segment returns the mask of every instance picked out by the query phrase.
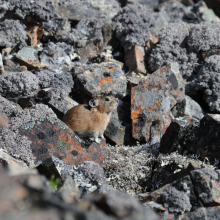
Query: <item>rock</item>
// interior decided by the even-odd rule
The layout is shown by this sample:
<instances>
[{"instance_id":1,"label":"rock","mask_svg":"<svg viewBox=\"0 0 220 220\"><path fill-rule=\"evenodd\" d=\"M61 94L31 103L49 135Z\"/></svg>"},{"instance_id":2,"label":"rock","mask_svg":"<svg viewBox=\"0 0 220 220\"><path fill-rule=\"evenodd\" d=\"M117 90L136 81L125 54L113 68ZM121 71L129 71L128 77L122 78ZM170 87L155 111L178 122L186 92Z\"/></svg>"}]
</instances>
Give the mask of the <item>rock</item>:
<instances>
[{"instance_id":1,"label":"rock","mask_svg":"<svg viewBox=\"0 0 220 220\"><path fill-rule=\"evenodd\" d=\"M28 34L31 39L31 46L34 47L37 45L38 41L39 40L41 39L44 33L44 29L42 27L38 26L32 26L28 27L26 31L27 31Z\"/></svg>"},{"instance_id":2,"label":"rock","mask_svg":"<svg viewBox=\"0 0 220 220\"><path fill-rule=\"evenodd\" d=\"M193 212L191 212L184 214L183 220L188 220L205 219L210 220L216 218L219 214L220 209L219 206L215 206L213 207L202 207Z\"/></svg>"},{"instance_id":3,"label":"rock","mask_svg":"<svg viewBox=\"0 0 220 220\"><path fill-rule=\"evenodd\" d=\"M122 218L127 220L134 219L139 220L144 219L149 220L147 219L155 220L159 219L151 210L147 208L142 206L139 202L135 200L135 198L130 197L126 194L118 191L112 191L111 193L105 194L101 194L97 195L94 197L87 197L89 201L92 201L96 206L100 208L104 211L104 207L106 207L108 211L109 214L116 217L117 218Z\"/></svg>"},{"instance_id":4,"label":"rock","mask_svg":"<svg viewBox=\"0 0 220 220\"><path fill-rule=\"evenodd\" d=\"M103 17L109 19L113 18L118 12L120 9L119 3L115 0L111 0L107 2L103 0L99 1L100 2L87 0L82 2L74 1L60 1L60 6L57 8L56 13L57 17L69 19L69 20L78 21L84 18L92 18L90 19L96 18L98 19Z\"/></svg>"},{"instance_id":5,"label":"rock","mask_svg":"<svg viewBox=\"0 0 220 220\"><path fill-rule=\"evenodd\" d=\"M4 21L0 22L0 44L1 47L8 47L17 48L21 49L22 47L27 46L26 39L27 41L27 35L25 30L26 26L20 23L21 22L17 20L13 20L5 19Z\"/></svg>"},{"instance_id":6,"label":"rock","mask_svg":"<svg viewBox=\"0 0 220 220\"><path fill-rule=\"evenodd\" d=\"M45 67L50 65L46 64L41 64L38 57L38 51L35 49L31 47L23 47L21 50L20 49L16 55L16 59L19 63L28 67L28 69L39 68Z\"/></svg>"},{"instance_id":7,"label":"rock","mask_svg":"<svg viewBox=\"0 0 220 220\"><path fill-rule=\"evenodd\" d=\"M44 1L42 0L35 2L36 1L26 0L17 1L13 0L9 0L8 2L7 0L7 6L6 6L8 14L9 13L13 13L14 16L16 16L21 19L25 19L25 18L29 21L32 19L29 17L33 17L33 19L34 20L31 20L36 22L36 20L41 21L46 21L52 19L54 16L54 1L52 0L48 0Z\"/></svg>"},{"instance_id":8,"label":"rock","mask_svg":"<svg viewBox=\"0 0 220 220\"><path fill-rule=\"evenodd\" d=\"M213 164L218 164L219 159L219 147L218 149L219 141L218 137L219 129L219 122L220 118L218 114L206 114L202 120L200 121L200 125L191 126L191 128L186 132L181 141L181 145L185 146L189 151L195 154L196 154L202 159L208 158L209 162Z\"/></svg>"},{"instance_id":9,"label":"rock","mask_svg":"<svg viewBox=\"0 0 220 220\"><path fill-rule=\"evenodd\" d=\"M132 49L126 51L125 54L125 60L126 64L129 68L129 72L131 72L133 71L137 73L141 73L146 74L145 62L144 59L145 53L144 48L136 45L132 47Z\"/></svg>"},{"instance_id":10,"label":"rock","mask_svg":"<svg viewBox=\"0 0 220 220\"><path fill-rule=\"evenodd\" d=\"M220 193L219 189L220 185L220 181L219 176L220 172L218 169L215 173L215 171L211 169L203 168L204 169L199 169L191 171L191 177L194 184L195 190L195 191L205 206L211 204L214 206L213 204L218 205L219 205L220 201Z\"/></svg>"},{"instance_id":11,"label":"rock","mask_svg":"<svg viewBox=\"0 0 220 220\"><path fill-rule=\"evenodd\" d=\"M213 49L218 48L220 47L220 29L219 31L220 23L215 21L211 22L203 22L200 24L195 25L195 26L190 29L189 35L187 43L190 49L195 51L198 52L203 51L207 51L213 48ZM200 36L206 36L206 38L205 39Z\"/></svg>"},{"instance_id":12,"label":"rock","mask_svg":"<svg viewBox=\"0 0 220 220\"><path fill-rule=\"evenodd\" d=\"M44 47L43 51L40 54L41 65L59 65L57 66L64 65L70 65L70 63L71 61L69 56L65 53L64 49L60 47L52 42L50 42Z\"/></svg>"},{"instance_id":13,"label":"rock","mask_svg":"<svg viewBox=\"0 0 220 220\"><path fill-rule=\"evenodd\" d=\"M5 75L0 75L0 93L2 96L9 97L23 96L31 94L33 91L39 88L39 84L38 86L39 81L37 77L33 73L29 72L18 72L16 73L9 73Z\"/></svg>"},{"instance_id":14,"label":"rock","mask_svg":"<svg viewBox=\"0 0 220 220\"><path fill-rule=\"evenodd\" d=\"M119 40L126 51L131 48L135 45L140 46L145 46L146 42L151 38L151 27L154 26L154 19L152 15L152 13L146 5L127 5L122 9L114 19L118 24L116 28L116 36Z\"/></svg>"},{"instance_id":15,"label":"rock","mask_svg":"<svg viewBox=\"0 0 220 220\"><path fill-rule=\"evenodd\" d=\"M184 22L180 22L178 23L174 23L170 24L160 32L159 37L160 40L158 44L156 44L156 47L152 49L152 51L148 59L149 69L152 71L154 71L173 62L177 62L178 63L180 67L180 71L181 75L185 78L189 78L192 74L195 68L197 67L196 64L198 60L197 54L190 50L187 50L187 46L185 46L184 42L186 37L190 34L188 29L187 24L183 23Z\"/></svg>"},{"instance_id":16,"label":"rock","mask_svg":"<svg viewBox=\"0 0 220 220\"><path fill-rule=\"evenodd\" d=\"M173 152L174 151L178 149L179 150L184 150L178 145L180 144L180 140L182 140L185 134L190 130L192 125L196 125L195 126L198 124L198 120L193 119L187 116L183 117L180 117L172 120L171 124L169 126L165 132L162 138L160 143L161 145L160 152L164 153L164 154Z\"/></svg>"},{"instance_id":17,"label":"rock","mask_svg":"<svg viewBox=\"0 0 220 220\"><path fill-rule=\"evenodd\" d=\"M38 71L37 76L39 80L39 84L42 89L44 88L48 88L53 87L52 94L53 99L61 99L66 96L68 96L72 89L74 84L72 76L69 72L66 72L58 70L54 71L48 70L43 70L39 72Z\"/></svg>"},{"instance_id":18,"label":"rock","mask_svg":"<svg viewBox=\"0 0 220 220\"><path fill-rule=\"evenodd\" d=\"M160 141L161 136L165 133L171 122L170 112L172 107L183 100L185 96L184 89L184 83L179 71L179 67L177 63L171 63L171 66L164 67L150 75L146 80L142 80L139 85L132 87L131 92L131 108L132 130L132 134L135 139L140 140L149 141L153 144Z\"/></svg>"},{"instance_id":19,"label":"rock","mask_svg":"<svg viewBox=\"0 0 220 220\"><path fill-rule=\"evenodd\" d=\"M220 67L219 63L220 59L220 55L213 55L208 58L202 66L199 71L196 78L190 82L191 87L195 90L190 93L201 91L204 93L202 95L208 105L209 109L212 111L220 111L220 94L219 87Z\"/></svg>"},{"instance_id":20,"label":"rock","mask_svg":"<svg viewBox=\"0 0 220 220\"><path fill-rule=\"evenodd\" d=\"M175 118L177 118L183 116L188 116L192 119L196 120L200 120L204 117L204 113L200 105L191 98L190 97L186 95L185 98L185 100L181 103L179 103L172 109L172 113Z\"/></svg>"},{"instance_id":21,"label":"rock","mask_svg":"<svg viewBox=\"0 0 220 220\"><path fill-rule=\"evenodd\" d=\"M160 214L162 215L165 220L166 218L165 216L169 213L175 213L177 214L182 213L189 211L195 210L202 206L201 202L198 199L195 193L194 192L194 187L189 175L186 176L170 184L168 184L150 193L140 194L139 199L147 206L151 206L152 202L151 201L160 205L160 206L156 208L158 209Z\"/></svg>"},{"instance_id":22,"label":"rock","mask_svg":"<svg viewBox=\"0 0 220 220\"><path fill-rule=\"evenodd\" d=\"M8 123L8 121L6 117L0 113L0 128L5 127L7 127Z\"/></svg>"},{"instance_id":23,"label":"rock","mask_svg":"<svg viewBox=\"0 0 220 220\"><path fill-rule=\"evenodd\" d=\"M126 78L124 73L118 65L114 63L102 63L100 64L93 64L81 66L78 66L73 69L73 74L75 85L76 90L80 91L85 94L84 95L89 97L89 98L98 96L99 95L108 95L110 94L117 97L122 98L125 96L126 92Z\"/></svg>"}]
</instances>

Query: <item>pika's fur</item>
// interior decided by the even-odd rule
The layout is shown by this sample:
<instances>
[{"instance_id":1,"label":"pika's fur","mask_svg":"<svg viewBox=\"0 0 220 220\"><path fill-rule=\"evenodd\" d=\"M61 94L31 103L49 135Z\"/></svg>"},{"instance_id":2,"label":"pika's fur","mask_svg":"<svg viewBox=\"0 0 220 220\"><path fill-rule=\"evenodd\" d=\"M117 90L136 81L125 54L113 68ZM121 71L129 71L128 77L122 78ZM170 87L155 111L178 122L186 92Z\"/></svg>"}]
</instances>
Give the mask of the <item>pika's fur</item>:
<instances>
[{"instance_id":1,"label":"pika's fur","mask_svg":"<svg viewBox=\"0 0 220 220\"><path fill-rule=\"evenodd\" d=\"M111 114L113 110L117 108L118 104L118 99L114 97L110 96L101 96L103 97L98 97L89 101L89 105L82 104L74 107L69 110L64 116L63 121L75 132L80 136L83 137L93 137L96 143L100 143L100 141L98 137L104 138L103 134L110 120Z\"/></svg>"}]
</instances>

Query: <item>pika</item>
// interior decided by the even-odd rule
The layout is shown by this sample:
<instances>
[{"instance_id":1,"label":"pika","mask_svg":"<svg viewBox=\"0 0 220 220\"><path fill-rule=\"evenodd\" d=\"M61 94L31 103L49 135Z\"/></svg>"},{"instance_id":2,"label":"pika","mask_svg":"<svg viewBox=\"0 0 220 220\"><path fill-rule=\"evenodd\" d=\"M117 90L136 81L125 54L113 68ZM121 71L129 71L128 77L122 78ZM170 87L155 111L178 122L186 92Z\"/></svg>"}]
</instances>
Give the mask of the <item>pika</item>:
<instances>
[{"instance_id":1,"label":"pika","mask_svg":"<svg viewBox=\"0 0 220 220\"><path fill-rule=\"evenodd\" d=\"M102 96L96 98L89 101L89 105L82 104L74 107L69 110L64 116L63 120L68 126L70 128L78 135L81 137L89 137L97 143L101 143L98 137L104 138L103 134L110 120L111 114L113 110L117 108L119 100L116 98L112 96Z\"/></svg>"}]
</instances>

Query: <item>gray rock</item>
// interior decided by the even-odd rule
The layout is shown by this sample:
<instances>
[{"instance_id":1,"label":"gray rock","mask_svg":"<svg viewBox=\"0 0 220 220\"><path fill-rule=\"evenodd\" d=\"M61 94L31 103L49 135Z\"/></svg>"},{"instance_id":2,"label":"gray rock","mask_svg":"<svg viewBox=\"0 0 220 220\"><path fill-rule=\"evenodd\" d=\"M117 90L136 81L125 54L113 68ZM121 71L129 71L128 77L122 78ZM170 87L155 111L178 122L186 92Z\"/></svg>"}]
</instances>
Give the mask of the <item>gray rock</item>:
<instances>
[{"instance_id":1,"label":"gray rock","mask_svg":"<svg viewBox=\"0 0 220 220\"><path fill-rule=\"evenodd\" d=\"M39 84L41 88L47 88L51 87L53 88L52 93L53 98L55 99L59 99L69 95L72 89L74 84L72 76L70 73L57 70L57 72L55 72L48 70L43 70L39 72L38 71L37 76L39 80Z\"/></svg>"},{"instance_id":2,"label":"gray rock","mask_svg":"<svg viewBox=\"0 0 220 220\"><path fill-rule=\"evenodd\" d=\"M1 22L0 23L0 46L3 47L10 47L14 48L16 47L21 48L25 46L27 46L26 39L27 41L27 34L25 30L26 26L20 23L20 21L16 20L11 20L7 19Z\"/></svg>"},{"instance_id":3,"label":"gray rock","mask_svg":"<svg viewBox=\"0 0 220 220\"><path fill-rule=\"evenodd\" d=\"M27 163L29 167L34 167L35 161L34 162L35 159L32 153L31 144L32 143L28 138L28 137L18 134L18 130L22 125L30 123L30 127L32 121L44 119L46 117L56 117L52 110L45 105L41 104L39 104L31 108L17 112L15 117L10 118L9 121L9 125L7 128L3 128L1 133L0 136L0 146L5 148L10 155L17 159L21 159Z\"/></svg>"},{"instance_id":4,"label":"gray rock","mask_svg":"<svg viewBox=\"0 0 220 220\"><path fill-rule=\"evenodd\" d=\"M81 96L83 92L85 96L94 97L101 95L108 95L110 94L117 97L122 98L125 96L126 92L126 78L124 73L121 69L119 65L117 63L105 62L103 63L78 66L73 69L73 74L75 85L76 90L81 91Z\"/></svg>"},{"instance_id":5,"label":"gray rock","mask_svg":"<svg viewBox=\"0 0 220 220\"><path fill-rule=\"evenodd\" d=\"M71 61L69 56L65 53L64 49L58 46L52 42L49 42L44 48L40 55L41 64L54 65L59 65L57 66L64 65L70 65L70 63Z\"/></svg>"},{"instance_id":6,"label":"gray rock","mask_svg":"<svg viewBox=\"0 0 220 220\"><path fill-rule=\"evenodd\" d=\"M159 42L156 46L156 47L152 49L152 51L148 60L149 68L152 72L160 68L173 62L177 62L179 64L180 68L180 73L181 73L183 77L188 78L191 76L197 64L196 64L198 60L197 54L191 51L188 51L184 45L184 41L187 36L188 36L189 32L188 28L186 23L181 22L177 23L174 23L170 24L160 32L159 38Z\"/></svg>"},{"instance_id":7,"label":"gray rock","mask_svg":"<svg viewBox=\"0 0 220 220\"><path fill-rule=\"evenodd\" d=\"M186 99L182 102L177 104L172 110L172 112L173 116L177 118L183 116L188 116L193 119L197 120L201 120L204 116L204 112L199 104L193 100L193 99L186 95L185 98Z\"/></svg>"},{"instance_id":8,"label":"gray rock","mask_svg":"<svg viewBox=\"0 0 220 220\"><path fill-rule=\"evenodd\" d=\"M41 21L42 20L49 20L53 18L54 16L54 1L52 0L42 0L38 1L26 0L19 0L21 1L13 0L3 0L1 3L1 7L6 7L6 9L8 12L12 12L21 19L25 19L26 16L33 16L35 20L36 19Z\"/></svg>"},{"instance_id":9,"label":"gray rock","mask_svg":"<svg viewBox=\"0 0 220 220\"><path fill-rule=\"evenodd\" d=\"M118 24L116 28L116 35L117 37L120 41L125 50L131 49L136 43L139 46L145 46L145 44L150 38L150 27L154 25L154 18L152 15L152 13L146 5L128 5L122 9L114 19Z\"/></svg>"},{"instance_id":10,"label":"gray rock","mask_svg":"<svg viewBox=\"0 0 220 220\"><path fill-rule=\"evenodd\" d=\"M206 51L211 50L209 49L219 48L220 46L220 23L218 22L213 22L215 21L211 22L203 22L200 24L198 24L191 28L191 30L190 30L187 43L190 49L194 50L195 52Z\"/></svg>"},{"instance_id":11,"label":"gray rock","mask_svg":"<svg viewBox=\"0 0 220 220\"><path fill-rule=\"evenodd\" d=\"M39 84L38 86L39 81L37 77L33 73L29 72L19 72L17 73L12 73L1 75L0 76L0 93L2 96L9 97L23 96L28 95L35 90L39 88Z\"/></svg>"},{"instance_id":12,"label":"gray rock","mask_svg":"<svg viewBox=\"0 0 220 220\"><path fill-rule=\"evenodd\" d=\"M209 57L201 68L197 75L195 79L190 82L190 84L195 91L204 91L203 96L211 111L220 111L220 63L219 65L220 59L220 55L214 55Z\"/></svg>"}]
</instances>

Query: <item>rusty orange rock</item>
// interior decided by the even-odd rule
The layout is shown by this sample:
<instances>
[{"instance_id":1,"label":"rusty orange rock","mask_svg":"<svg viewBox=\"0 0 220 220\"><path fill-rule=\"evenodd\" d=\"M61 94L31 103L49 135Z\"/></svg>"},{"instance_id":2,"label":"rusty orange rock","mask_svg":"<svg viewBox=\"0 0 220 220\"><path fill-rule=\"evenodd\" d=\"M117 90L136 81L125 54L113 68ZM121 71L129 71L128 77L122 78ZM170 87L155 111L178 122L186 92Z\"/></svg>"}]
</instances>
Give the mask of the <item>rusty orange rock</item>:
<instances>
[{"instance_id":1,"label":"rusty orange rock","mask_svg":"<svg viewBox=\"0 0 220 220\"><path fill-rule=\"evenodd\" d=\"M180 102L184 99L185 95L184 88L185 88L183 80L180 75L177 63L173 63L169 66L163 67L147 77L147 79L140 81L139 85L132 87L131 92L131 109L132 129L133 137L138 140L150 141L152 144L160 141L161 137L169 126L171 122L170 113L171 108L178 102Z\"/></svg>"},{"instance_id":2,"label":"rusty orange rock","mask_svg":"<svg viewBox=\"0 0 220 220\"><path fill-rule=\"evenodd\" d=\"M146 74L145 62L144 61L145 54L144 47L139 46L135 45L132 49L126 51L125 54L125 62L128 67L129 67L129 71L131 72L133 71L137 73L141 73Z\"/></svg>"}]
</instances>

